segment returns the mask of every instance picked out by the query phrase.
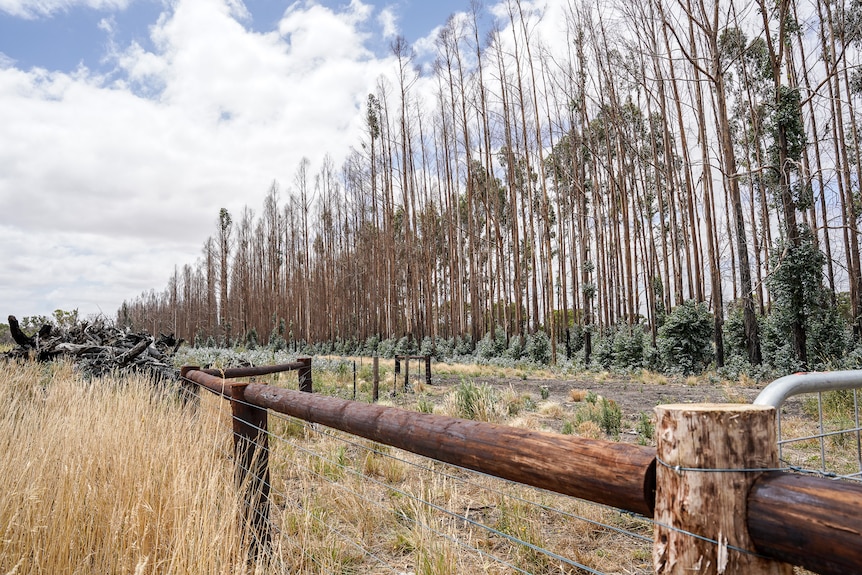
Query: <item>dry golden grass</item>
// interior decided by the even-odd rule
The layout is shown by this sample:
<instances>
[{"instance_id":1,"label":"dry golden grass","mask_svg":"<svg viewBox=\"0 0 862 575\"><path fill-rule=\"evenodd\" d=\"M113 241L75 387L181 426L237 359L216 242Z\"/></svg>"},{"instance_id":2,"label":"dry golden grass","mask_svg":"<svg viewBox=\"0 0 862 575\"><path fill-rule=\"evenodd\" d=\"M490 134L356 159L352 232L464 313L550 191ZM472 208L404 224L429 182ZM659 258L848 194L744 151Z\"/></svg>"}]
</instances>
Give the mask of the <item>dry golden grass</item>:
<instances>
[{"instance_id":1,"label":"dry golden grass","mask_svg":"<svg viewBox=\"0 0 862 575\"><path fill-rule=\"evenodd\" d=\"M4 495L0 500L0 573L62 573L66 574L119 573L178 573L201 574L245 572L245 560L239 560L232 469L222 456L226 435L212 431L220 423L204 417L188 418L178 403L154 396L146 380L84 382L68 365L13 364L4 366L7 401L0 417L0 473L5 478Z\"/></svg>"},{"instance_id":2,"label":"dry golden grass","mask_svg":"<svg viewBox=\"0 0 862 575\"><path fill-rule=\"evenodd\" d=\"M566 413L564 408L560 403L553 401L547 401L538 403L537 409L538 413L543 416L556 419L562 419Z\"/></svg>"},{"instance_id":3,"label":"dry golden grass","mask_svg":"<svg viewBox=\"0 0 862 575\"><path fill-rule=\"evenodd\" d=\"M505 536L514 537L607 572L649 574L651 544L622 537L588 523L572 519L574 515L620 527L621 514L579 501L432 463L421 458L369 442L345 444L340 433L312 431L295 443L278 441L272 444L271 462L281 470L272 475L280 516L273 518L285 537L278 540L280 573L380 573L403 572L430 575L469 573L507 574L515 572L492 556L532 573L576 573L571 567L563 568L547 556L522 545L513 545ZM627 528L648 536L652 526L645 521L628 519ZM478 528L472 521L489 526L493 531ZM528 503L533 500L549 508ZM369 553L357 551L357 545Z\"/></svg>"},{"instance_id":4,"label":"dry golden grass","mask_svg":"<svg viewBox=\"0 0 862 575\"><path fill-rule=\"evenodd\" d=\"M602 382L612 380L613 376L610 372L606 371L601 371L594 375L594 380L597 382Z\"/></svg>"},{"instance_id":5,"label":"dry golden grass","mask_svg":"<svg viewBox=\"0 0 862 575\"><path fill-rule=\"evenodd\" d=\"M632 377L634 381L650 385L667 385L669 380L666 375L656 372L643 369Z\"/></svg>"},{"instance_id":6,"label":"dry golden grass","mask_svg":"<svg viewBox=\"0 0 862 575\"><path fill-rule=\"evenodd\" d=\"M0 420L1 470L7 478L0 508L0 574L61 573L210 573L248 573L238 531L226 403L204 393L198 415L190 418L176 401L154 396L147 381L86 383L64 365L50 367L27 364L8 366L4 380L9 399ZM257 571L302 574L411 572L424 575L463 573L509 574L514 570L481 553L490 553L531 573L574 573L528 547L510 544L503 535L516 537L607 573L650 574L651 544L572 518L578 516L651 536L650 523L615 511L450 468L392 449L287 419L270 417L274 537L272 562ZM536 403L511 387L498 395L495 418L507 424L539 430L544 418L564 419L566 406L551 402ZM452 389L434 386L423 390L442 412L458 412ZM315 383L343 394L353 385L342 378L315 372ZM594 420L575 423L573 432L586 437L607 437ZM806 433L806 425L787 419L786 432ZM560 514L522 500L534 500L570 515ZM380 402L387 405L406 400L401 395ZM584 400L575 388L568 393L572 401ZM481 522L495 531L480 530L469 521Z\"/></svg>"},{"instance_id":7,"label":"dry golden grass","mask_svg":"<svg viewBox=\"0 0 862 575\"><path fill-rule=\"evenodd\" d=\"M726 399L728 403L735 403L742 404L749 403L749 399L744 393L740 392L737 388L729 386L725 386L723 391Z\"/></svg>"},{"instance_id":8,"label":"dry golden grass","mask_svg":"<svg viewBox=\"0 0 862 575\"><path fill-rule=\"evenodd\" d=\"M599 439L604 438L604 434L600 426L593 421L589 420L580 423L577 428L577 433L579 436L594 439Z\"/></svg>"},{"instance_id":9,"label":"dry golden grass","mask_svg":"<svg viewBox=\"0 0 862 575\"><path fill-rule=\"evenodd\" d=\"M757 386L758 382L752 377L746 373L742 372L739 376L738 381L739 386L749 387L753 387Z\"/></svg>"},{"instance_id":10,"label":"dry golden grass","mask_svg":"<svg viewBox=\"0 0 862 575\"><path fill-rule=\"evenodd\" d=\"M0 468L7 479L0 503L0 573L243 574L256 570L246 565L238 528L227 404L205 393L194 416L174 398L154 394L148 381L83 381L66 365L50 366L8 365L4 382L10 400L0 419L0 444L4 448ZM601 569L647 573L649 545L621 541L590 525L524 503L505 494L534 499L570 513L613 524L619 514L568 498L556 497L450 468L443 475L430 471L444 468L410 454L336 434L322 434L316 427L283 418L271 417L272 522L275 526L271 561L256 571L303 574L411 572L426 575L461 573L509 574L513 570L483 554L488 553L533 572L548 572L553 563L545 556L439 510L445 508L500 531Z\"/></svg>"},{"instance_id":11,"label":"dry golden grass","mask_svg":"<svg viewBox=\"0 0 862 575\"><path fill-rule=\"evenodd\" d=\"M854 428L856 424L851 420L832 420L825 418L822 432L817 419L809 415L783 415L781 421L781 433L784 440L796 438L812 438L796 441L790 441L782 447L782 459L792 466L815 471L823 471L840 475L859 473L859 466L857 436L856 432L836 433L823 438L823 453L821 453L821 440L816 436L823 432L828 433Z\"/></svg>"},{"instance_id":12,"label":"dry golden grass","mask_svg":"<svg viewBox=\"0 0 862 575\"><path fill-rule=\"evenodd\" d=\"M435 362L432 368L435 374L460 377L488 378L523 379L554 379L560 377L551 370L528 367L507 367L477 364L451 364L440 362Z\"/></svg>"},{"instance_id":13,"label":"dry golden grass","mask_svg":"<svg viewBox=\"0 0 862 575\"><path fill-rule=\"evenodd\" d=\"M542 419L537 413L531 412L526 412L507 421L507 425L523 429L536 430L536 431L543 430Z\"/></svg>"}]
</instances>

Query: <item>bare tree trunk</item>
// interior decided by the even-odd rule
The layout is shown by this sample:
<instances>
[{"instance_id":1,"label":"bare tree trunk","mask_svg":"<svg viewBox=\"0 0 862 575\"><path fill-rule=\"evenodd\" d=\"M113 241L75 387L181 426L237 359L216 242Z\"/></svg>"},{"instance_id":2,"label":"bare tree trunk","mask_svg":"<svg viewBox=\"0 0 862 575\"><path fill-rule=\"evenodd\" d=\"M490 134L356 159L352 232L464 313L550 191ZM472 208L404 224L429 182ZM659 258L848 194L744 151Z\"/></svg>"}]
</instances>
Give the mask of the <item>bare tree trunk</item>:
<instances>
[{"instance_id":1,"label":"bare tree trunk","mask_svg":"<svg viewBox=\"0 0 862 575\"><path fill-rule=\"evenodd\" d=\"M543 259L547 273L543 282L546 282L545 292L547 297L547 304L544 310L545 323L551 342L551 358L552 364L556 364L557 356L557 343L554 312L554 289L550 226L549 197L547 187L547 181L539 112L539 102L535 69L531 47L531 39L522 5L520 0L516 0L517 9L522 30L530 74L535 127L536 148L538 154L539 178L542 194L541 204L542 214L542 243L545 255Z\"/></svg>"}]
</instances>

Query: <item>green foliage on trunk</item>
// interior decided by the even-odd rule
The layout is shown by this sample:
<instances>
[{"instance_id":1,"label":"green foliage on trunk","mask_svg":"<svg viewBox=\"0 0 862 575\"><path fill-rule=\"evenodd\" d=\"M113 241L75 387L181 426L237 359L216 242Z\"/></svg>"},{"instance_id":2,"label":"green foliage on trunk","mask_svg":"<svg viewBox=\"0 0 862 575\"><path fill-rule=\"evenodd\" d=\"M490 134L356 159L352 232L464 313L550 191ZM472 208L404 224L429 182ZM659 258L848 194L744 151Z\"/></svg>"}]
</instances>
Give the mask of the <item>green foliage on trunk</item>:
<instances>
[{"instance_id":1,"label":"green foliage on trunk","mask_svg":"<svg viewBox=\"0 0 862 575\"><path fill-rule=\"evenodd\" d=\"M788 372L800 369L824 368L844 354L846 346L845 325L836 306L832 305L828 290L823 285L823 267L826 259L814 244L810 233L806 230L801 235L799 246L794 246L780 240L773 251L772 260L773 274L766 280L773 304L765 325L764 354L776 369ZM803 365L802 358L792 349L793 323L798 321L805 333L805 350L809 365Z\"/></svg>"}]
</instances>

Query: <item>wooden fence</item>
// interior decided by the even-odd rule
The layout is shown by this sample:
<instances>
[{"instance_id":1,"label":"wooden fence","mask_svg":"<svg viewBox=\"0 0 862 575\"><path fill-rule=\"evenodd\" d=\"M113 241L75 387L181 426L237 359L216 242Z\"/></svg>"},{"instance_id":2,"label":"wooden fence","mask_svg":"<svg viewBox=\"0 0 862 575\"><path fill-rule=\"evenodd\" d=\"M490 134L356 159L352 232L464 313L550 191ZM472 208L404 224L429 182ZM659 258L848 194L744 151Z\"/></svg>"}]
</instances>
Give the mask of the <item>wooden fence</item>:
<instances>
[{"instance_id":1,"label":"wooden fence","mask_svg":"<svg viewBox=\"0 0 862 575\"><path fill-rule=\"evenodd\" d=\"M199 386L232 401L238 484L243 486L250 552L257 555L268 544L269 484L267 429L267 409L445 462L513 481L652 517L655 523L653 563L656 574L688 575L693 572L747 575L775 574L792 575L792 564L826 575L862 573L862 485L780 471L777 458L775 409L771 407L736 404L683 404L658 406L657 448L569 436L398 409L312 394L311 358L304 358L295 363L269 367L219 371L184 366L181 377L195 389ZM230 382L230 378L262 375L290 370L299 371L300 392L259 383Z\"/></svg>"},{"instance_id":2,"label":"wooden fence","mask_svg":"<svg viewBox=\"0 0 862 575\"><path fill-rule=\"evenodd\" d=\"M398 383L398 378L401 372L401 362L404 361L404 366L403 387L406 393L409 388L410 360L423 361L425 368L425 384L430 386L432 384L431 375L431 355L394 355L395 367L395 388L397 391Z\"/></svg>"}]
</instances>

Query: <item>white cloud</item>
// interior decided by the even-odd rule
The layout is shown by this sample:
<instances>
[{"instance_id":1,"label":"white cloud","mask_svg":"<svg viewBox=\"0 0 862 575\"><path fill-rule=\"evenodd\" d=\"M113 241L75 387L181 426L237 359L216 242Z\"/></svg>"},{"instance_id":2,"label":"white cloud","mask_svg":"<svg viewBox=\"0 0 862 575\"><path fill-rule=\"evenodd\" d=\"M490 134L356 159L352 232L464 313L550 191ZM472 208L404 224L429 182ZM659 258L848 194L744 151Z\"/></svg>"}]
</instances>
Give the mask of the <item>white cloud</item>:
<instances>
[{"instance_id":1,"label":"white cloud","mask_svg":"<svg viewBox=\"0 0 862 575\"><path fill-rule=\"evenodd\" d=\"M386 39L393 38L397 36L399 32L398 25L398 18L394 11L390 6L382 10L377 19L382 29L381 35Z\"/></svg>"},{"instance_id":2,"label":"white cloud","mask_svg":"<svg viewBox=\"0 0 862 575\"><path fill-rule=\"evenodd\" d=\"M0 121L5 135L0 141L0 260L11 273L0 274L0 316L46 314L58 308L113 314L123 299L131 299L144 290L164 286L175 264L194 263L207 236L214 233L218 210L224 206L237 216L244 205L257 210L273 179L288 187L303 155L317 163L327 151L338 159L357 141L362 121L361 106L389 63L375 58L363 45L371 8L354 0L346 10L336 12L314 4L295 5L286 12L277 30L262 34L244 28L241 5L230 0L180 0L151 27L152 52L137 43L114 48L110 57L117 70L100 77L83 67L72 74L0 65Z\"/></svg>"},{"instance_id":3,"label":"white cloud","mask_svg":"<svg viewBox=\"0 0 862 575\"><path fill-rule=\"evenodd\" d=\"M105 32L112 38L115 32L116 24L115 18L112 16L110 17L102 18L98 23L97 28Z\"/></svg>"},{"instance_id":4,"label":"white cloud","mask_svg":"<svg viewBox=\"0 0 862 575\"><path fill-rule=\"evenodd\" d=\"M0 236L9 249L15 249L18 255L10 264L7 275L12 277L0 280L0 291L3 295L3 322L7 315L49 315L55 309L78 309L85 315L102 312L111 318L117 309L113 304L143 290L140 286L148 285L158 289L166 283L164 273L152 265L152 253L157 251L163 258L187 258L188 254L168 238L142 246L133 239L116 235L109 244L101 234L55 232L49 231L39 234L37 243L32 235L6 226L0 226Z\"/></svg>"},{"instance_id":5,"label":"white cloud","mask_svg":"<svg viewBox=\"0 0 862 575\"><path fill-rule=\"evenodd\" d=\"M31 19L49 16L76 8L82 7L100 10L121 10L126 8L133 0L0 0L0 11L16 17Z\"/></svg>"}]
</instances>

